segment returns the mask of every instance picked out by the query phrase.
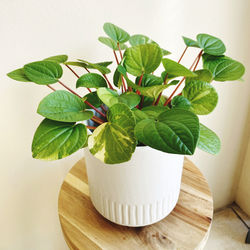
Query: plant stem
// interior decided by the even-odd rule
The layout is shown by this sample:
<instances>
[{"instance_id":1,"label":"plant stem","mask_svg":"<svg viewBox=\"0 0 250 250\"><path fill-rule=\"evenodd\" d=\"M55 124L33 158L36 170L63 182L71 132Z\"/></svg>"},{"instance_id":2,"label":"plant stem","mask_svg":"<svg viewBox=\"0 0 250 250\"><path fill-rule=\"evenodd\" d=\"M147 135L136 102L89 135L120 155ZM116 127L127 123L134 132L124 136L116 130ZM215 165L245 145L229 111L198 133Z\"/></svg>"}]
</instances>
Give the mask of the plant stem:
<instances>
[{"instance_id":1,"label":"plant stem","mask_svg":"<svg viewBox=\"0 0 250 250\"><path fill-rule=\"evenodd\" d=\"M123 59L122 52L121 51L119 41L117 44L119 51L121 59L122 60Z\"/></svg>"},{"instance_id":2,"label":"plant stem","mask_svg":"<svg viewBox=\"0 0 250 250\"><path fill-rule=\"evenodd\" d=\"M92 129L93 130L97 128L98 127L90 126L86 126L88 129Z\"/></svg>"},{"instance_id":3,"label":"plant stem","mask_svg":"<svg viewBox=\"0 0 250 250\"><path fill-rule=\"evenodd\" d=\"M188 48L188 46L186 46L180 58L179 57L178 63L180 63ZM155 106L157 106L160 100L162 93L163 92L161 92L157 99L155 103ZM164 86L166 83L166 79L164 79ZM166 76L167 79L168 75L168 73Z\"/></svg>"},{"instance_id":4,"label":"plant stem","mask_svg":"<svg viewBox=\"0 0 250 250\"><path fill-rule=\"evenodd\" d=\"M142 74L139 79L138 86L141 86L143 77L144 74ZM138 90L136 90L136 92L139 96L140 95L140 91Z\"/></svg>"},{"instance_id":5,"label":"plant stem","mask_svg":"<svg viewBox=\"0 0 250 250\"><path fill-rule=\"evenodd\" d=\"M144 108L143 107L144 100L144 96L141 97L140 105L140 109Z\"/></svg>"},{"instance_id":6,"label":"plant stem","mask_svg":"<svg viewBox=\"0 0 250 250\"><path fill-rule=\"evenodd\" d=\"M77 78L81 78L79 76L69 65L65 64L65 65ZM90 93L93 92L88 88L87 88ZM87 69L86 67L85 69Z\"/></svg>"},{"instance_id":7,"label":"plant stem","mask_svg":"<svg viewBox=\"0 0 250 250\"><path fill-rule=\"evenodd\" d=\"M85 66L84 68L89 74L90 72Z\"/></svg>"},{"instance_id":8,"label":"plant stem","mask_svg":"<svg viewBox=\"0 0 250 250\"><path fill-rule=\"evenodd\" d=\"M102 103L100 106L104 113L105 112L106 114L107 111L103 105Z\"/></svg>"},{"instance_id":9,"label":"plant stem","mask_svg":"<svg viewBox=\"0 0 250 250\"><path fill-rule=\"evenodd\" d=\"M170 102L173 96L180 86L185 79L185 78L184 76L177 86L173 92L170 96L166 101L164 104L164 106L168 105ZM194 72L197 67L203 52L203 50L201 50L198 55L195 59L190 68L189 69L191 70L194 64L195 64L195 65L193 70Z\"/></svg>"},{"instance_id":10,"label":"plant stem","mask_svg":"<svg viewBox=\"0 0 250 250\"><path fill-rule=\"evenodd\" d=\"M51 90L56 91L54 88L49 85L45 85L51 89Z\"/></svg>"},{"instance_id":11,"label":"plant stem","mask_svg":"<svg viewBox=\"0 0 250 250\"><path fill-rule=\"evenodd\" d=\"M188 48L188 46L186 46L179 60L178 61L179 64L182 59Z\"/></svg>"},{"instance_id":12,"label":"plant stem","mask_svg":"<svg viewBox=\"0 0 250 250\"><path fill-rule=\"evenodd\" d=\"M92 121L97 123L100 124L104 123L104 121L100 119L96 116L93 116L91 119Z\"/></svg>"},{"instance_id":13,"label":"plant stem","mask_svg":"<svg viewBox=\"0 0 250 250\"><path fill-rule=\"evenodd\" d=\"M196 60L197 60L195 65L193 71L195 71L197 67L203 52L203 51L202 49L198 55Z\"/></svg>"},{"instance_id":14,"label":"plant stem","mask_svg":"<svg viewBox=\"0 0 250 250\"><path fill-rule=\"evenodd\" d=\"M60 81L58 80L59 85L60 84L69 91L74 94L80 98L83 98L74 91Z\"/></svg>"},{"instance_id":15,"label":"plant stem","mask_svg":"<svg viewBox=\"0 0 250 250\"><path fill-rule=\"evenodd\" d=\"M164 104L164 106L168 105L170 102L173 96L178 89L179 87L185 79L185 78L184 76L177 86L173 92L170 96L166 101Z\"/></svg>"},{"instance_id":16,"label":"plant stem","mask_svg":"<svg viewBox=\"0 0 250 250\"><path fill-rule=\"evenodd\" d=\"M114 49L113 52L117 63L118 66L119 64L119 63L117 55Z\"/></svg>"},{"instance_id":17,"label":"plant stem","mask_svg":"<svg viewBox=\"0 0 250 250\"><path fill-rule=\"evenodd\" d=\"M85 100L84 103L91 107L93 109L98 113L105 118L106 118L106 115L104 114L90 103L89 102Z\"/></svg>"},{"instance_id":18,"label":"plant stem","mask_svg":"<svg viewBox=\"0 0 250 250\"><path fill-rule=\"evenodd\" d=\"M159 95L154 105L157 106L158 105L163 92L163 90ZM166 85L167 83L168 73L167 73L164 80L164 84L162 85Z\"/></svg>"},{"instance_id":19,"label":"plant stem","mask_svg":"<svg viewBox=\"0 0 250 250\"><path fill-rule=\"evenodd\" d=\"M114 89L111 84L110 82L105 74L103 74L103 75L107 82L110 88L110 89L114 90Z\"/></svg>"}]
</instances>

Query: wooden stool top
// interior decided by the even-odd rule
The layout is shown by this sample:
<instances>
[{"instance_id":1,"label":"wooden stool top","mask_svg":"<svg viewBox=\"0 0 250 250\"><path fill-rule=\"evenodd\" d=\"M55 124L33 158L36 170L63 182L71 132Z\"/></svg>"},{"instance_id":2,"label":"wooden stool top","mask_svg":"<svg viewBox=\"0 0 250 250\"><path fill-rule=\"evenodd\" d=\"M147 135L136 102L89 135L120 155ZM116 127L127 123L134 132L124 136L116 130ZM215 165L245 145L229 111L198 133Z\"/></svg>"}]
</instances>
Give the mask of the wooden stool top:
<instances>
[{"instance_id":1,"label":"wooden stool top","mask_svg":"<svg viewBox=\"0 0 250 250\"><path fill-rule=\"evenodd\" d=\"M84 158L83 158L72 167L67 175L61 187L59 198L58 211L61 224L65 239L70 249L92 250L97 249L106 249L110 250L115 249L121 250L148 249L202 249L204 246L208 237L213 215L213 203L212 196L207 181L197 167L189 160L185 158L180 195L178 202L174 210L166 218L159 222L149 226L136 228L121 226L110 222L99 214L92 205L90 198Z\"/></svg>"}]
</instances>

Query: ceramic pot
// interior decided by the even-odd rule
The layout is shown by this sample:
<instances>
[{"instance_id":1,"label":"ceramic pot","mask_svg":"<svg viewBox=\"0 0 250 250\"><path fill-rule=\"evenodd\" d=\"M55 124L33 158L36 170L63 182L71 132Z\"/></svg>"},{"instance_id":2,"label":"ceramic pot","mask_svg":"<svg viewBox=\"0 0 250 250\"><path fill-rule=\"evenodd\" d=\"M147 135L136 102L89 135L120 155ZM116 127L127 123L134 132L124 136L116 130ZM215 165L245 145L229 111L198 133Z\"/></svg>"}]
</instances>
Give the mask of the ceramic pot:
<instances>
[{"instance_id":1,"label":"ceramic pot","mask_svg":"<svg viewBox=\"0 0 250 250\"><path fill-rule=\"evenodd\" d=\"M91 199L94 206L100 214L109 220L115 223L126 226L138 227L152 224L163 219L173 210L178 200L180 189L184 157L183 155L170 154L159 151L146 146L137 147L130 161L119 164L105 164L93 156L86 147L85 152L85 158Z\"/></svg>"}]
</instances>

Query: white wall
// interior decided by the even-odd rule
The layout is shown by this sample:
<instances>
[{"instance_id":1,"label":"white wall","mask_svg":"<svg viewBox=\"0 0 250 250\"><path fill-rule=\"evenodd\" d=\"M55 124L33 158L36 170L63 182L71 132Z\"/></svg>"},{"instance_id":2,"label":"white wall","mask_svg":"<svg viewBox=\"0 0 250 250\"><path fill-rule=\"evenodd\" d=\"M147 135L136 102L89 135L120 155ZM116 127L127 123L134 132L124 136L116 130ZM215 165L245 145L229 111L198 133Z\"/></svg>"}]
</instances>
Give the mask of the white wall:
<instances>
[{"instance_id":1,"label":"white wall","mask_svg":"<svg viewBox=\"0 0 250 250\"><path fill-rule=\"evenodd\" d=\"M0 232L0 249L67 249L62 236L57 216L57 200L59 188L64 176L75 161L83 155L80 151L67 159L55 162L44 162L32 159L30 149L33 134L42 118L35 113L38 104L42 97L51 92L46 87L30 84L14 82L6 77L6 73L31 61L62 53L70 55L71 59L80 58L88 59L93 61L113 59L111 51L96 40L99 35L103 35L102 26L104 22L109 21L122 27L132 34L137 33L147 34L167 49L173 52L172 58L177 59L184 48L181 36L195 37L197 33L204 32L219 36L227 44L227 54L243 62L249 70L249 0L212 0L208 1L196 0L164 0L138 1L132 0L122 1L116 0L104 1L56 0L52 1L46 0L41 1L23 0L0 0L0 33L1 57L0 112L1 116L0 131L1 172L0 179L0 219L1 223ZM250 89L249 80L249 72L246 73L244 83L222 83L214 84L220 96L218 107L212 114L200 119L208 126L216 131L222 140L222 150L220 154L214 157L197 150L196 154L192 159L200 168L206 176L213 191L216 208L226 205L233 200L234 192L234 183L238 176L245 145L244 137ZM188 66L197 52L191 49L187 54L183 62ZM64 81L73 86L76 79L66 71Z\"/></svg>"}]
</instances>

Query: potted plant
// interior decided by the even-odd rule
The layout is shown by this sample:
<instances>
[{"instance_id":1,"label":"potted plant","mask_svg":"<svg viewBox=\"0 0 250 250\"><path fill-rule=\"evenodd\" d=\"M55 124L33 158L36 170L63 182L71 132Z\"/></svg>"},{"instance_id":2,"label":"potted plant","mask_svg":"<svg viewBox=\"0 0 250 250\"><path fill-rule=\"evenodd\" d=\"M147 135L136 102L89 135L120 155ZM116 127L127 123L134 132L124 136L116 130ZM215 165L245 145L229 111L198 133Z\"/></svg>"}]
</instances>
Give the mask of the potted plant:
<instances>
[{"instance_id":1,"label":"potted plant","mask_svg":"<svg viewBox=\"0 0 250 250\"><path fill-rule=\"evenodd\" d=\"M183 37L186 47L177 63L167 57L170 53L148 37L143 35L130 35L122 29L110 23L105 23L103 27L108 37L99 37L99 41L112 49L117 64L113 76L113 85L108 77L111 72L109 68L111 61L95 63L80 59L76 61L69 61L65 54L26 64L21 68L8 73L9 77L15 80L25 82L32 82L49 87L53 92L46 96L39 104L37 112L45 118L36 130L32 144L32 154L34 158L45 160L57 160L68 156L80 149L85 148L85 158L89 183L91 200L98 211L109 220L122 225L135 226L141 226L151 224L167 216L176 205L179 195L184 155L192 155L197 147L211 154L217 154L220 149L220 140L214 132L199 122L198 115L207 115L213 111L218 101L218 95L211 82L231 81L241 79L245 70L242 64L224 55L226 48L221 40L208 34L198 34L195 40ZM61 81L63 70L61 64L69 69L77 77L76 88L84 88L88 90L88 94L81 96ZM187 68L180 63L188 47L194 47L198 48L198 54L191 66ZM80 67L87 71L83 75L79 76L71 67ZM57 90L51 85L57 83L61 85L67 90ZM201 57L203 61L203 69L196 70ZM162 93L167 89L168 97Z\"/></svg>"}]
</instances>

